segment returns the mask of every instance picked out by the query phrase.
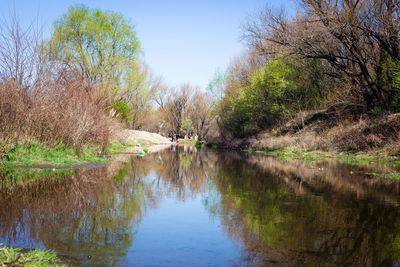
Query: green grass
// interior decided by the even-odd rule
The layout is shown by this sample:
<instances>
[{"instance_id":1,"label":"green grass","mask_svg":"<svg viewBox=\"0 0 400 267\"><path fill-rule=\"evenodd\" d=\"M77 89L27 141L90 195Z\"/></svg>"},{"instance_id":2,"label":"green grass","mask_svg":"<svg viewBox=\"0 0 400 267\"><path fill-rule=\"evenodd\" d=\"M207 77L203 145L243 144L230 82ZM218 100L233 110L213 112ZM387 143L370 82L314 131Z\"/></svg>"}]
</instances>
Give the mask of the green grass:
<instances>
[{"instance_id":1,"label":"green grass","mask_svg":"<svg viewBox=\"0 0 400 267\"><path fill-rule=\"evenodd\" d=\"M184 144L193 144L193 146L196 142L193 138L192 140L190 139L178 139L180 145L181 143Z\"/></svg>"},{"instance_id":2,"label":"green grass","mask_svg":"<svg viewBox=\"0 0 400 267\"><path fill-rule=\"evenodd\" d=\"M365 164L373 162L388 162L388 157L376 158L368 156L362 156L349 153L350 154L336 154L325 152L302 152L291 150L261 151L263 150L244 150L248 152L259 153L277 157L282 160L303 160L307 162L311 162L326 159L334 159L344 163L353 164Z\"/></svg>"},{"instance_id":3,"label":"green grass","mask_svg":"<svg viewBox=\"0 0 400 267\"><path fill-rule=\"evenodd\" d=\"M57 166L74 165L84 164L88 162L99 163L108 161L105 159L95 156L92 151L94 148L84 147L82 153L79 153L73 148L68 147L64 145L60 145L52 147L48 147L39 143L26 144L16 144L12 147L4 145L2 150L7 154L7 158L3 157L0 161L0 164L7 166L28 165L45 164L49 164Z\"/></svg>"},{"instance_id":4,"label":"green grass","mask_svg":"<svg viewBox=\"0 0 400 267\"><path fill-rule=\"evenodd\" d=\"M389 174L383 173L367 173L370 175L377 177L388 179L396 180L400 180L400 173L393 173Z\"/></svg>"},{"instance_id":5,"label":"green grass","mask_svg":"<svg viewBox=\"0 0 400 267\"><path fill-rule=\"evenodd\" d=\"M253 151L249 151L251 152L264 154L277 157L282 160L294 160L298 159L308 161L313 161L330 158L332 157L329 155L321 154L319 153L301 152L290 150L269 151L266 151L257 150Z\"/></svg>"},{"instance_id":6,"label":"green grass","mask_svg":"<svg viewBox=\"0 0 400 267\"><path fill-rule=\"evenodd\" d=\"M113 142L110 146L107 151L108 154L118 154L122 152L128 148L131 147L135 147L138 145L135 143L129 144L127 143Z\"/></svg>"},{"instance_id":7,"label":"green grass","mask_svg":"<svg viewBox=\"0 0 400 267\"><path fill-rule=\"evenodd\" d=\"M62 262L57 256L55 252L48 250L31 250L24 252L18 248L10 248L0 245L0 266L17 266L34 267L57 266L68 266Z\"/></svg>"},{"instance_id":8,"label":"green grass","mask_svg":"<svg viewBox=\"0 0 400 267\"><path fill-rule=\"evenodd\" d=\"M49 178L63 178L72 175L77 169L48 169L32 168L28 168L10 167L0 166L0 178L4 178L8 181L13 182L18 182L28 180L34 180L39 179L44 177Z\"/></svg>"},{"instance_id":9,"label":"green grass","mask_svg":"<svg viewBox=\"0 0 400 267\"><path fill-rule=\"evenodd\" d=\"M127 143L115 142L111 143L111 144L107 151L108 154L120 154L125 153L126 149L130 148L131 147L136 147L139 145L142 150L147 153L148 151L147 147L156 144L154 143L142 140L138 140L137 142L131 143Z\"/></svg>"}]
</instances>

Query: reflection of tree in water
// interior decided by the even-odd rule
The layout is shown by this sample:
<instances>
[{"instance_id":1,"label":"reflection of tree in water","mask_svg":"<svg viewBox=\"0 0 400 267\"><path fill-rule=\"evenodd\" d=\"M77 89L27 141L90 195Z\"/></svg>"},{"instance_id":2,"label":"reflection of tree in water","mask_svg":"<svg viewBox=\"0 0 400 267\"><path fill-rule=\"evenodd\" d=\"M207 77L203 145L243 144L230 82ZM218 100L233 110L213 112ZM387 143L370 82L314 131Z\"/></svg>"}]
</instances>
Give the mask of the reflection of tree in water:
<instances>
[{"instance_id":1,"label":"reflection of tree in water","mask_svg":"<svg viewBox=\"0 0 400 267\"><path fill-rule=\"evenodd\" d=\"M250 157L245 164L243 158L235 159L229 157L214 179L217 188L221 194L221 201L207 203L210 212L219 211L227 231L231 237L240 241L246 250L243 260L252 265L262 265L274 263L294 265L394 265L400 257L400 211L394 203L386 204L380 200L379 190L385 187L386 181L380 180L366 181L365 177L356 177L348 178L349 170L340 171L332 166L325 172L316 172L308 166L279 161L272 158L262 157L262 161L254 157ZM367 190L362 198L356 197L360 192L354 190L357 185ZM387 194L396 197L398 193L389 190ZM398 188L398 182L391 181L392 187Z\"/></svg>"},{"instance_id":2,"label":"reflection of tree in water","mask_svg":"<svg viewBox=\"0 0 400 267\"><path fill-rule=\"evenodd\" d=\"M158 189L159 194L164 194L175 197L183 201L187 198L193 198L202 193L207 192L208 188L207 182L207 178L210 174L210 172L214 172L216 168L215 166L217 157L215 153L206 154L196 152L194 149L192 150L180 148L172 151L165 151L150 155L139 160L135 161L136 168L140 169L143 175L148 175L153 171L158 178L158 179L155 185Z\"/></svg>"},{"instance_id":3,"label":"reflection of tree in water","mask_svg":"<svg viewBox=\"0 0 400 267\"><path fill-rule=\"evenodd\" d=\"M135 237L135 227L149 208L156 208L158 201L167 195L183 200L201 195L203 203L214 219L221 218L224 229L232 239L240 241L243 249L242 263L250 265L265 265L273 263L295 265L393 265L400 255L400 237L399 182L379 179L366 179L361 173L375 171L333 163L320 163L316 165L299 164L295 162L285 162L262 156L245 156L234 153L207 153L186 149L177 149L149 155L143 158L127 156L126 164L115 162L101 169L79 170L71 176L63 178L48 178L27 182L20 182L2 187L0 182L0 241L10 244L19 240L27 240L33 244L38 243L61 254L75 257L75 263L97 265L119 265Z\"/></svg>"},{"instance_id":4,"label":"reflection of tree in water","mask_svg":"<svg viewBox=\"0 0 400 267\"><path fill-rule=\"evenodd\" d=\"M61 255L67 255L79 264L102 265L110 265L117 264L127 252L127 248L131 246L135 235L132 230L141 219L148 205L154 205L155 199L150 185L138 179L128 163L117 175L107 167L89 170L79 170L70 177L53 179L47 178L2 187L0 194L0 237L5 244L20 244L20 240L27 240L25 246L30 247L36 244L43 244L45 248L52 249Z\"/></svg>"}]
</instances>

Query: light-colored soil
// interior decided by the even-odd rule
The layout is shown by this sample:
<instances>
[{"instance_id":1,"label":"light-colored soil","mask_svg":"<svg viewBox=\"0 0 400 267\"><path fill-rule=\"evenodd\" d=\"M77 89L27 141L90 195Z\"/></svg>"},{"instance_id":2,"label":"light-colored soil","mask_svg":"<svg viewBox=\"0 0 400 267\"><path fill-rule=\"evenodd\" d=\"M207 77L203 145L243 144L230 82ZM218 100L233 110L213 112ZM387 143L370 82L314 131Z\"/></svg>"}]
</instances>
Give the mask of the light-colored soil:
<instances>
[{"instance_id":1,"label":"light-colored soil","mask_svg":"<svg viewBox=\"0 0 400 267\"><path fill-rule=\"evenodd\" d=\"M139 151L143 151L144 148L147 152L148 153L154 153L167 149L172 145L170 144L156 144L158 145L153 145L146 147L129 147L124 150L123 153L134 154L138 153ZM127 157L127 155L121 154L119 155L113 155L113 159L115 160L116 159L122 161L121 158L123 159Z\"/></svg>"},{"instance_id":2,"label":"light-colored soil","mask_svg":"<svg viewBox=\"0 0 400 267\"><path fill-rule=\"evenodd\" d=\"M133 144L131 143L145 142L157 144L169 144L172 142L167 138L162 136L156 133L152 133L144 131L132 130L126 129L121 131L117 134L116 138L119 142L124 143Z\"/></svg>"}]
</instances>

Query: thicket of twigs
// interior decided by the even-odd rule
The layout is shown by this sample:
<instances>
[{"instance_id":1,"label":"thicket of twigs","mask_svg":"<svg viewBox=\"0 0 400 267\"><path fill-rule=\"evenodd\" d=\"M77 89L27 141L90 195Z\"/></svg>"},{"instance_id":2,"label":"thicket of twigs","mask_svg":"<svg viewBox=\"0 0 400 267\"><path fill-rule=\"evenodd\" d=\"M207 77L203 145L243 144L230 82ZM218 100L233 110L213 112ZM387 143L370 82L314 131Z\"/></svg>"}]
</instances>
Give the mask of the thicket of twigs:
<instances>
[{"instance_id":1,"label":"thicket of twigs","mask_svg":"<svg viewBox=\"0 0 400 267\"><path fill-rule=\"evenodd\" d=\"M111 128L111 121L103 110L103 104L93 91L88 91L83 88L81 82L77 81L66 81L62 82L57 80L49 84L47 87L37 91L35 87L28 92L21 91L13 80L0 82L0 117L1 141L6 143L25 142L35 142L37 141L48 144L63 144L79 148L86 143L95 143L107 146L109 141Z\"/></svg>"},{"instance_id":2,"label":"thicket of twigs","mask_svg":"<svg viewBox=\"0 0 400 267\"><path fill-rule=\"evenodd\" d=\"M63 144L76 147L79 151L86 143L98 144L104 147L108 146L112 127L112 122L106 112L106 102L99 97L96 88L88 88L80 77L73 77L66 68L50 61L39 30L31 25L26 29L22 28L15 16L10 21L0 26L0 144L11 144L17 142L41 142L48 145Z\"/></svg>"}]
</instances>

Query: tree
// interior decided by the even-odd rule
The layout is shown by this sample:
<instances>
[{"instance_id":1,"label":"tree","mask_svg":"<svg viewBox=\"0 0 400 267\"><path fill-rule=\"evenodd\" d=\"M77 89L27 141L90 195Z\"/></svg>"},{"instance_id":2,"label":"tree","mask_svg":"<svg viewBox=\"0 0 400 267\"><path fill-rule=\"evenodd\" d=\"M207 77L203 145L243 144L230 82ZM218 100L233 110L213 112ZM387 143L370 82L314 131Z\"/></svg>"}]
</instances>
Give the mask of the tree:
<instances>
[{"instance_id":1,"label":"tree","mask_svg":"<svg viewBox=\"0 0 400 267\"><path fill-rule=\"evenodd\" d=\"M398 61L400 52L399 32L400 28L399 13L399 2L395 0L349 0L340 0L336 1L324 0L300 0L304 8L293 18L289 18L283 13L275 13L268 9L264 10L256 20L248 24L245 36L251 46L261 54L267 55L279 53L290 54L295 54L309 58L320 59L330 64L332 71L328 74L335 78L349 77L355 86L353 94L361 97L360 104L365 105L366 111L377 107L387 111L391 110L390 100L394 97L398 97L397 92L379 83L379 64L383 56L388 55L393 61Z\"/></svg>"},{"instance_id":2,"label":"tree","mask_svg":"<svg viewBox=\"0 0 400 267\"><path fill-rule=\"evenodd\" d=\"M169 88L165 86L160 86L157 94L156 101L162 113L162 119L166 125L166 130L177 134L180 132L182 121L186 112L188 103L191 97L192 92L193 92L192 88L189 84L185 84L178 88Z\"/></svg>"},{"instance_id":3,"label":"tree","mask_svg":"<svg viewBox=\"0 0 400 267\"><path fill-rule=\"evenodd\" d=\"M200 140L204 138L207 134L209 132L210 126L211 121L213 120L215 116L212 111L212 107L213 105L211 96L207 93L201 91L195 87L193 95L189 101L187 112L187 117L192 121L194 129L194 134L196 134Z\"/></svg>"},{"instance_id":4,"label":"tree","mask_svg":"<svg viewBox=\"0 0 400 267\"><path fill-rule=\"evenodd\" d=\"M144 123L145 118L152 108L151 102L153 101L157 89L161 84L161 78L153 76L145 64L141 62L137 62L136 64L132 64L129 69L126 70L126 74L122 81L121 87L115 98L126 102L130 108L130 115L132 119L129 126L135 129L141 129Z\"/></svg>"},{"instance_id":5,"label":"tree","mask_svg":"<svg viewBox=\"0 0 400 267\"><path fill-rule=\"evenodd\" d=\"M42 58L43 50L41 45L43 41L42 36L42 29L34 23L30 23L27 27L22 27L15 11L8 17L0 19L0 79L11 80L16 84L18 90L26 95L35 83L37 87L40 83L39 80L43 80L43 76L47 70Z\"/></svg>"},{"instance_id":6,"label":"tree","mask_svg":"<svg viewBox=\"0 0 400 267\"><path fill-rule=\"evenodd\" d=\"M180 131L185 133L186 136L189 135L190 132L193 131L194 128L192 124L192 120L190 119L185 119L184 121L183 119L180 129Z\"/></svg>"},{"instance_id":7,"label":"tree","mask_svg":"<svg viewBox=\"0 0 400 267\"><path fill-rule=\"evenodd\" d=\"M213 79L208 83L206 90L208 91L212 98L212 106L216 106L217 103L223 98L224 94L225 85L227 73L217 70L214 75Z\"/></svg>"},{"instance_id":8,"label":"tree","mask_svg":"<svg viewBox=\"0 0 400 267\"><path fill-rule=\"evenodd\" d=\"M93 9L83 6L69 7L68 12L55 22L53 34L49 42L49 46L51 53L51 60L62 62L67 68L70 73L76 77L81 77L85 80L88 87L97 87L112 94L119 88L123 76L126 75L126 70L136 61L140 46L133 26L120 14L109 11L104 12L98 9Z\"/></svg>"}]
</instances>

